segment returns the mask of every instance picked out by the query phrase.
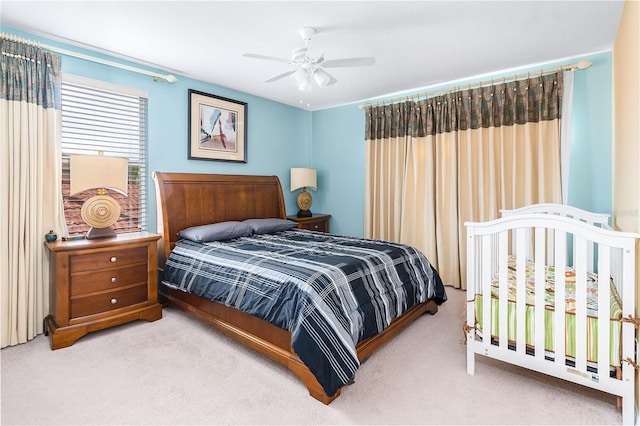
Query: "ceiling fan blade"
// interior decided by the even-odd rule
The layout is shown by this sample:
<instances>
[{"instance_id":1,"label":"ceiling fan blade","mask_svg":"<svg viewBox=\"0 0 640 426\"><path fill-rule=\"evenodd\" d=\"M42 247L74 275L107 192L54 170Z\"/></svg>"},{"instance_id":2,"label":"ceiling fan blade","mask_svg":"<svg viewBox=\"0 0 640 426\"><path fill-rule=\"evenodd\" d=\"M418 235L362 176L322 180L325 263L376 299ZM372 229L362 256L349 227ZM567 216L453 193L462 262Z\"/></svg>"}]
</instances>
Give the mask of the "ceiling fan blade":
<instances>
[{"instance_id":1,"label":"ceiling fan blade","mask_svg":"<svg viewBox=\"0 0 640 426\"><path fill-rule=\"evenodd\" d=\"M333 60L325 60L322 64L323 67L328 68L358 66L370 66L375 64L375 58L371 57L358 57L354 58L349 58Z\"/></svg>"},{"instance_id":2,"label":"ceiling fan blade","mask_svg":"<svg viewBox=\"0 0 640 426\"><path fill-rule=\"evenodd\" d=\"M262 55L256 54L246 53L242 55L245 57L259 59L274 61L286 63L291 63L291 60L289 59L280 58Z\"/></svg>"},{"instance_id":3,"label":"ceiling fan blade","mask_svg":"<svg viewBox=\"0 0 640 426\"><path fill-rule=\"evenodd\" d=\"M265 83L272 82L273 82L280 79L292 74L296 71L294 70L288 70L288 71L278 74L272 77L265 80L264 81Z\"/></svg>"}]
</instances>

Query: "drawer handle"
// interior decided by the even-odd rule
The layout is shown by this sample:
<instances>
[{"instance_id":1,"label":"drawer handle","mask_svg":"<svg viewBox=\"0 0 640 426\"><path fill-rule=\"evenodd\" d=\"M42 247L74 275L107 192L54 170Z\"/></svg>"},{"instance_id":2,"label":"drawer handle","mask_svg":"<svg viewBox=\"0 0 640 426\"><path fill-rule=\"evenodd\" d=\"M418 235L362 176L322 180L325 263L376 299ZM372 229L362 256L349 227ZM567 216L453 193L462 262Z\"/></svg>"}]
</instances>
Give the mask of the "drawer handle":
<instances>
[{"instance_id":1,"label":"drawer handle","mask_svg":"<svg viewBox=\"0 0 640 426\"><path fill-rule=\"evenodd\" d=\"M314 229L317 230L319 229L319 226L318 225L314 225Z\"/></svg>"},{"instance_id":2,"label":"drawer handle","mask_svg":"<svg viewBox=\"0 0 640 426\"><path fill-rule=\"evenodd\" d=\"M116 277L112 277L110 281L112 282L110 283L115 283L117 282L117 278Z\"/></svg>"},{"instance_id":3,"label":"drawer handle","mask_svg":"<svg viewBox=\"0 0 640 426\"><path fill-rule=\"evenodd\" d=\"M112 298L110 301L112 305L113 305L117 304L117 300L116 298Z\"/></svg>"},{"instance_id":4,"label":"drawer handle","mask_svg":"<svg viewBox=\"0 0 640 426\"><path fill-rule=\"evenodd\" d=\"M111 262L114 263L118 260L117 259L115 256L112 256L110 259Z\"/></svg>"}]
</instances>

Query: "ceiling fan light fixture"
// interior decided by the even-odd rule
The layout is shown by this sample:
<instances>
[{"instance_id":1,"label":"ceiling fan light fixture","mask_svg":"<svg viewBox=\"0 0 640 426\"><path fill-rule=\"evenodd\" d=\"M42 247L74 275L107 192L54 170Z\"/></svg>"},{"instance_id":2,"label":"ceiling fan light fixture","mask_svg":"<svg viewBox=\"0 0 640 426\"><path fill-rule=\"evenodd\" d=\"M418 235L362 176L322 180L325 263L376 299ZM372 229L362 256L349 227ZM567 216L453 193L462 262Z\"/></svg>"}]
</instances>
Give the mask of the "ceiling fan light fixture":
<instances>
[{"instance_id":1,"label":"ceiling fan light fixture","mask_svg":"<svg viewBox=\"0 0 640 426\"><path fill-rule=\"evenodd\" d=\"M301 84L304 80L308 79L308 74L303 68L299 68L293 75L293 76L295 80L298 84Z\"/></svg>"},{"instance_id":2,"label":"ceiling fan light fixture","mask_svg":"<svg viewBox=\"0 0 640 426\"><path fill-rule=\"evenodd\" d=\"M311 79L309 75L306 78L299 82L298 87L299 90L305 92L310 92L312 89Z\"/></svg>"},{"instance_id":3,"label":"ceiling fan light fixture","mask_svg":"<svg viewBox=\"0 0 640 426\"><path fill-rule=\"evenodd\" d=\"M289 70L280 73L265 80L266 83L274 82L291 75L294 77L291 80L297 87L299 91L310 92L314 83L321 88L335 84L337 81L332 75L324 70L324 68L349 67L352 66L370 66L375 63L375 59L371 57L359 57L330 60L325 60L324 53L317 57L312 57L308 56L308 46L312 36L318 32L313 27L304 27L299 30L300 36L304 42L304 46L293 49L291 53L291 59L287 59L250 53L242 54L246 57L287 63L291 66Z\"/></svg>"},{"instance_id":4,"label":"ceiling fan light fixture","mask_svg":"<svg viewBox=\"0 0 640 426\"><path fill-rule=\"evenodd\" d=\"M322 69L319 68L315 70L313 74L313 78L318 86L321 87L325 87L329 85L331 81L331 76Z\"/></svg>"}]
</instances>

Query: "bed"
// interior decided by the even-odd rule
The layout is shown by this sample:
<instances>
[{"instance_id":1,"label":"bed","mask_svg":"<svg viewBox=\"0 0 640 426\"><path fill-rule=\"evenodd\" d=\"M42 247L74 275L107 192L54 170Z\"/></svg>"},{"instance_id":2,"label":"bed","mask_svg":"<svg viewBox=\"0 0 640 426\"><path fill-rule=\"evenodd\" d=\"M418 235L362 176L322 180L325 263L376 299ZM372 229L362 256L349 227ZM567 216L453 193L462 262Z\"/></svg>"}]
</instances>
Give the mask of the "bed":
<instances>
[{"instance_id":1,"label":"bed","mask_svg":"<svg viewBox=\"0 0 640 426\"><path fill-rule=\"evenodd\" d=\"M409 246L380 241L360 239L292 228L263 231L263 223L286 223L285 203L278 176L259 176L154 172L153 177L155 183L160 240L158 257L160 273L159 296L164 303L176 307L211 325L238 341L287 367L303 381L312 397L326 404L338 397L345 386L351 383L358 366L378 348L426 312L434 314L447 297L439 277L421 253ZM403 289L385 302L371 302L356 308L361 311L371 310L376 303L385 304L384 315L375 316L377 332L372 333L371 323L365 331L356 331L358 320L360 314L352 316L354 301L343 298L349 294L360 303L360 295L353 297L355 277L370 291L375 287L384 287L381 276L399 276L382 293L386 294L394 287ZM252 231L223 241L216 240L204 243L187 238L184 231L232 224L239 227L236 223L252 225ZM377 272L375 276L364 273L362 263L354 270L348 270L354 258L362 258L367 265ZM285 320L279 317L279 311L293 311L293 317ZM278 298L286 302L284 309L267 301ZM304 288L308 293L289 293L290 287ZM258 285L278 290L275 297ZM395 252L404 253L407 263L396 257ZM421 285L422 290L410 290L410 285ZM406 269L414 272L399 271L399 265ZM291 306L303 306L294 311Z\"/></svg>"},{"instance_id":2,"label":"bed","mask_svg":"<svg viewBox=\"0 0 640 426\"><path fill-rule=\"evenodd\" d=\"M637 234L615 231L608 224L608 215L591 213L573 207L553 204L536 204L519 209L502 211L502 217L490 222L467 222L467 316L465 326L467 342L467 373L475 374L475 355L480 354L616 395L622 400L623 424L632 424L634 417L634 369L636 362L634 339L637 322L633 317L635 310L635 249Z\"/></svg>"}]
</instances>

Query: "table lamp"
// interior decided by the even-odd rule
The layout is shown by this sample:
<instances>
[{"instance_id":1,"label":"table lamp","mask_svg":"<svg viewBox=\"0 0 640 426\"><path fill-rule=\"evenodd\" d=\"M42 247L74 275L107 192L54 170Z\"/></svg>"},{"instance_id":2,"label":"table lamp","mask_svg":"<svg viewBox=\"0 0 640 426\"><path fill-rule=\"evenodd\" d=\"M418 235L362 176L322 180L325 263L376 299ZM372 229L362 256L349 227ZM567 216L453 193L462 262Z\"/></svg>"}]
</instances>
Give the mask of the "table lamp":
<instances>
[{"instance_id":1,"label":"table lamp","mask_svg":"<svg viewBox=\"0 0 640 426\"><path fill-rule=\"evenodd\" d=\"M311 217L312 215L310 208L312 204L312 196L307 190L307 187L317 191L316 180L317 182L316 169L308 168L291 168L291 190L292 192L302 187L302 191L298 194L297 203L299 210L296 217Z\"/></svg>"},{"instance_id":2,"label":"table lamp","mask_svg":"<svg viewBox=\"0 0 640 426\"><path fill-rule=\"evenodd\" d=\"M119 218L121 210L117 201L109 196L105 195L105 188L111 189L126 196L128 184L128 162L127 158L104 156L102 152L98 155L70 155L70 195L92 189L98 189L98 195L92 197L84 202L81 209L81 215L84 222L91 226L84 238L88 239L111 238L116 236L115 230L111 227Z\"/></svg>"}]
</instances>

